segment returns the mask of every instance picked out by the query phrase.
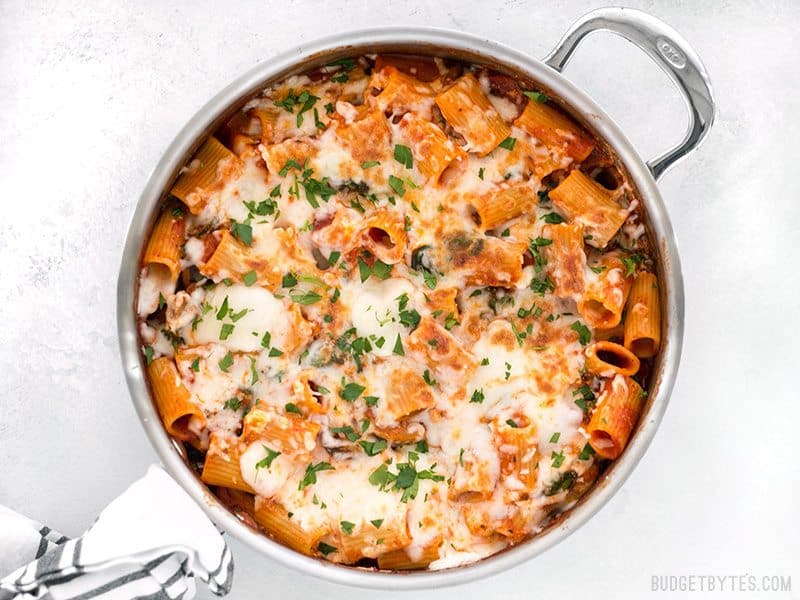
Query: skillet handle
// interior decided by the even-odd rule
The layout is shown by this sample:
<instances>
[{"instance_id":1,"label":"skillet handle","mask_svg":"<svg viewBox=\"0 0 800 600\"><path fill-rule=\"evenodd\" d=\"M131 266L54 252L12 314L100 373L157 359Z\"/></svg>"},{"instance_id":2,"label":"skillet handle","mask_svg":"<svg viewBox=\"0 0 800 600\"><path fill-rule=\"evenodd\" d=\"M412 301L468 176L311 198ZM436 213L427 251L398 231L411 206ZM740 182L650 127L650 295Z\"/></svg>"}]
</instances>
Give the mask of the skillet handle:
<instances>
[{"instance_id":1,"label":"skillet handle","mask_svg":"<svg viewBox=\"0 0 800 600\"><path fill-rule=\"evenodd\" d=\"M689 127L682 141L674 147L647 163L656 180L674 164L697 147L709 131L714 119L715 105L708 75L700 59L685 39L669 26L649 14L634 9L610 7L591 11L574 23L543 62L555 70L561 73L584 36L596 31L607 31L621 36L634 44L654 60L668 75L683 97L689 112Z\"/></svg>"}]
</instances>

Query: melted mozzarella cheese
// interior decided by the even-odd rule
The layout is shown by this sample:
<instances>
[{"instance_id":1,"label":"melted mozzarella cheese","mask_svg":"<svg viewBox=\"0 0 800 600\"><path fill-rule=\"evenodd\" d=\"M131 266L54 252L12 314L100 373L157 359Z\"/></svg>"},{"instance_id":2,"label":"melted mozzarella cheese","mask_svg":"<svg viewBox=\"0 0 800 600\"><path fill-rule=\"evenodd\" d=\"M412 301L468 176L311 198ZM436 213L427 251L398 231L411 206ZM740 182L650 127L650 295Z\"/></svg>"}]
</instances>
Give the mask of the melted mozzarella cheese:
<instances>
[{"instance_id":1,"label":"melted mozzarella cheese","mask_svg":"<svg viewBox=\"0 0 800 600\"><path fill-rule=\"evenodd\" d=\"M343 291L343 304L350 306L350 315L353 325L357 329L358 336L368 338L373 346L373 353L378 356L388 356L392 354L395 342L399 336L406 336L407 328L400 322L399 299L404 293L410 297L416 296L415 287L407 279L393 278L382 281L371 276L364 284L345 287ZM378 345L378 340L383 340L382 345Z\"/></svg>"},{"instance_id":2,"label":"melted mozzarella cheese","mask_svg":"<svg viewBox=\"0 0 800 600\"><path fill-rule=\"evenodd\" d=\"M284 304L266 289L258 286L249 287L238 284L227 286L221 284L216 286L206 294L204 301L206 305L211 307L195 326L186 328L185 338L196 344L218 343L233 351L244 352L262 351L261 342L266 332L270 333L272 346L280 348L290 335L289 322L281 316L284 311ZM218 314L227 298L228 311L220 319ZM231 331L223 341L226 329Z\"/></svg>"}]
</instances>

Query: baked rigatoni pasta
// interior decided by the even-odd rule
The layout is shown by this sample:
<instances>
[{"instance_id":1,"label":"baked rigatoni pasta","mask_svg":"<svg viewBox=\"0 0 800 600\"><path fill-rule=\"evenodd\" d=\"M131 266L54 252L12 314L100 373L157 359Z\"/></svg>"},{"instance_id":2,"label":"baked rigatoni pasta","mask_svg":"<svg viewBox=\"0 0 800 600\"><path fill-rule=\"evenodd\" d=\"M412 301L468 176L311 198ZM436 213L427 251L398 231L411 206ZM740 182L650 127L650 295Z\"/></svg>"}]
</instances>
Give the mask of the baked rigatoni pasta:
<instances>
[{"instance_id":1,"label":"baked rigatoni pasta","mask_svg":"<svg viewBox=\"0 0 800 600\"><path fill-rule=\"evenodd\" d=\"M269 85L201 145L178 176L158 216L142 259L137 311L144 360L153 398L170 436L192 448L189 455L203 482L248 523L296 551L340 563L391 570L444 568L477 560L543 531L557 514L570 509L625 449L645 402L646 374L661 341L658 282L632 189L597 140L533 85L477 65L399 55L348 58ZM610 168L618 178L599 176Z\"/></svg>"}]
</instances>

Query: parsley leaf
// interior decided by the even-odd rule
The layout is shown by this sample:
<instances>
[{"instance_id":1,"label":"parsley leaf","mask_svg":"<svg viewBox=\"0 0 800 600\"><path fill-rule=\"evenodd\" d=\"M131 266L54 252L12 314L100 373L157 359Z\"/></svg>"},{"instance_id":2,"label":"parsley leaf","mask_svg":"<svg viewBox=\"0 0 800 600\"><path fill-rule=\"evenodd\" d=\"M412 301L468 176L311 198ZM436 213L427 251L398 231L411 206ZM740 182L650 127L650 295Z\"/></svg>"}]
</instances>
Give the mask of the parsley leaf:
<instances>
[{"instance_id":1,"label":"parsley leaf","mask_svg":"<svg viewBox=\"0 0 800 600\"><path fill-rule=\"evenodd\" d=\"M327 462L321 462L316 464L310 463L307 467L303 478L299 485L298 490L302 490L309 485L314 485L317 481L317 473L320 472L330 470L335 470L334 467Z\"/></svg>"},{"instance_id":2,"label":"parsley leaf","mask_svg":"<svg viewBox=\"0 0 800 600\"><path fill-rule=\"evenodd\" d=\"M302 293L290 294L291 299L295 302L302 305L310 305L315 303L321 300L322 296L316 292L310 291Z\"/></svg>"},{"instance_id":3,"label":"parsley leaf","mask_svg":"<svg viewBox=\"0 0 800 600\"><path fill-rule=\"evenodd\" d=\"M404 356L405 354L400 334L398 334L396 340L393 350L393 353L397 355Z\"/></svg>"},{"instance_id":4,"label":"parsley leaf","mask_svg":"<svg viewBox=\"0 0 800 600\"><path fill-rule=\"evenodd\" d=\"M266 454L265 458L259 461L255 465L256 469L266 468L269 469L271 465L276 458L281 455L281 452L273 450L266 446L262 444Z\"/></svg>"},{"instance_id":5,"label":"parsley leaf","mask_svg":"<svg viewBox=\"0 0 800 600\"><path fill-rule=\"evenodd\" d=\"M231 225L231 233L238 239L247 246L251 246L252 242L252 228L250 224L246 223L240 223L232 220Z\"/></svg>"},{"instance_id":6,"label":"parsley leaf","mask_svg":"<svg viewBox=\"0 0 800 600\"><path fill-rule=\"evenodd\" d=\"M516 138L512 137L509 136L499 144L499 148L500 147L504 148L510 151L514 149L516 142Z\"/></svg>"},{"instance_id":7,"label":"parsley leaf","mask_svg":"<svg viewBox=\"0 0 800 600\"><path fill-rule=\"evenodd\" d=\"M296 404L290 402L285 404L285 409L287 413L293 413L302 416L302 412Z\"/></svg>"},{"instance_id":8,"label":"parsley leaf","mask_svg":"<svg viewBox=\"0 0 800 600\"><path fill-rule=\"evenodd\" d=\"M351 402L357 399L363 392L366 388L356 383L351 382L346 384L339 392L339 396L343 399L347 401Z\"/></svg>"},{"instance_id":9,"label":"parsley leaf","mask_svg":"<svg viewBox=\"0 0 800 600\"><path fill-rule=\"evenodd\" d=\"M232 366L233 362L233 354L229 351L218 363L219 368L224 372L228 372L228 369Z\"/></svg>"},{"instance_id":10,"label":"parsley leaf","mask_svg":"<svg viewBox=\"0 0 800 600\"><path fill-rule=\"evenodd\" d=\"M588 460L591 456L595 454L595 451L588 442L587 442L578 457L581 460Z\"/></svg>"},{"instance_id":11,"label":"parsley leaf","mask_svg":"<svg viewBox=\"0 0 800 600\"><path fill-rule=\"evenodd\" d=\"M401 164L403 164L406 168L411 169L413 166L413 157L412 152L410 148L404 145L396 144L394 148L394 159Z\"/></svg>"},{"instance_id":12,"label":"parsley leaf","mask_svg":"<svg viewBox=\"0 0 800 600\"><path fill-rule=\"evenodd\" d=\"M388 179L388 183L390 187L395 193L401 197L403 197L405 193L405 185L403 180L391 174Z\"/></svg>"},{"instance_id":13,"label":"parsley leaf","mask_svg":"<svg viewBox=\"0 0 800 600\"><path fill-rule=\"evenodd\" d=\"M584 324L579 321L574 321L570 327L574 331L578 334L580 343L585 346L590 342L591 338L591 332Z\"/></svg>"},{"instance_id":14,"label":"parsley leaf","mask_svg":"<svg viewBox=\"0 0 800 600\"><path fill-rule=\"evenodd\" d=\"M565 222L564 218L556 212L551 212L542 216L541 218L545 223L552 224L559 224Z\"/></svg>"},{"instance_id":15,"label":"parsley leaf","mask_svg":"<svg viewBox=\"0 0 800 600\"><path fill-rule=\"evenodd\" d=\"M530 99L534 101L539 103L543 103L547 102L548 98L545 94L535 91L523 90L523 94Z\"/></svg>"},{"instance_id":16,"label":"parsley leaf","mask_svg":"<svg viewBox=\"0 0 800 600\"><path fill-rule=\"evenodd\" d=\"M243 276L243 282L245 286L249 287L256 283L257 279L257 275L255 271L250 271Z\"/></svg>"},{"instance_id":17,"label":"parsley leaf","mask_svg":"<svg viewBox=\"0 0 800 600\"><path fill-rule=\"evenodd\" d=\"M388 447L387 441L379 438L374 441L370 441L362 440L357 443L362 447L362 448L367 456L375 456L379 454Z\"/></svg>"},{"instance_id":18,"label":"parsley leaf","mask_svg":"<svg viewBox=\"0 0 800 600\"><path fill-rule=\"evenodd\" d=\"M337 548L328 544L324 542L319 542L317 548L319 552L326 556L332 552L336 552Z\"/></svg>"},{"instance_id":19,"label":"parsley leaf","mask_svg":"<svg viewBox=\"0 0 800 600\"><path fill-rule=\"evenodd\" d=\"M635 272L636 266L642 262L642 256L635 254L634 255L623 257L622 261L625 267L625 277L629 277Z\"/></svg>"}]
</instances>

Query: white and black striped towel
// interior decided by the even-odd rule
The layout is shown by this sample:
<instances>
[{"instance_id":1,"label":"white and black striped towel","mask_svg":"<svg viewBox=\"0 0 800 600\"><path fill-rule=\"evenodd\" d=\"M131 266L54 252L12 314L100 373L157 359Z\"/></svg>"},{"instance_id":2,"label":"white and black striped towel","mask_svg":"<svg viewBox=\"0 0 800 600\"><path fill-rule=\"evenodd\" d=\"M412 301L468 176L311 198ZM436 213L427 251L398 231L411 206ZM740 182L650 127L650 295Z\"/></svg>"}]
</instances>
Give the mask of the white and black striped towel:
<instances>
[{"instance_id":1,"label":"white and black striped towel","mask_svg":"<svg viewBox=\"0 0 800 600\"><path fill-rule=\"evenodd\" d=\"M195 578L202 579L216 595L226 595L232 585L233 559L221 535L191 498L160 467L152 466L146 475L105 508L94 523L81 537L71 539L0 505L0 576L13 571L0 580L0 600L65 599L126 600L136 598L159 600L189 599L195 596Z\"/></svg>"}]
</instances>

